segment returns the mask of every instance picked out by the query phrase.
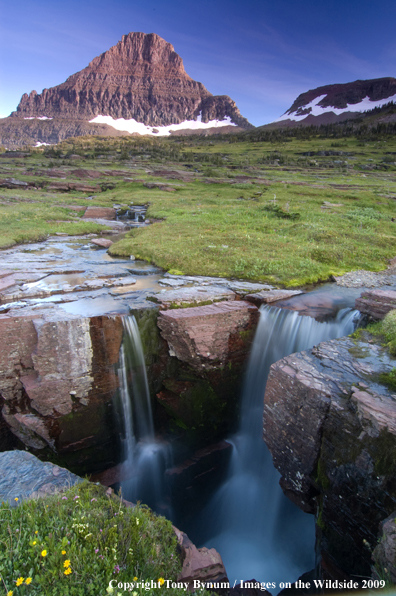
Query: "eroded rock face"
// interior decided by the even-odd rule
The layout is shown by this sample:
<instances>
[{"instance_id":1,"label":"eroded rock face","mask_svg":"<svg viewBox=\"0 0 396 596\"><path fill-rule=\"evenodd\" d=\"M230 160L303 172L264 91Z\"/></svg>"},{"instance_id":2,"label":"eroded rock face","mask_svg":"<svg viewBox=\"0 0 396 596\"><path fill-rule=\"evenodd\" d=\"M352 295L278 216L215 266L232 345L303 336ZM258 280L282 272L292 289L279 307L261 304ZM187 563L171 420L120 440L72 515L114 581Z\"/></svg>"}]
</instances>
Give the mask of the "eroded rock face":
<instances>
[{"instance_id":1,"label":"eroded rock face","mask_svg":"<svg viewBox=\"0 0 396 596\"><path fill-rule=\"evenodd\" d=\"M258 320L258 312L256 307L244 301L227 301L200 307L170 310L160 313L158 321L162 336L168 343L170 352L180 360L189 364L198 370L215 368L224 365L234 359L238 359L240 350L244 351L245 346L241 334L251 329Z\"/></svg>"},{"instance_id":2,"label":"eroded rock face","mask_svg":"<svg viewBox=\"0 0 396 596\"><path fill-rule=\"evenodd\" d=\"M48 89L39 94L35 91L23 95L14 116L24 117L45 116L52 118L91 120L98 115L106 115L115 118L134 119L147 125L160 126L175 124L194 119L200 114L203 122L215 119L223 120L228 115L235 124L247 129L252 126L242 117L234 102L227 96L213 96L202 84L191 79L184 70L183 61L171 45L157 35L133 32L123 36L120 42L96 58L83 70L71 76L61 85Z\"/></svg>"},{"instance_id":3,"label":"eroded rock face","mask_svg":"<svg viewBox=\"0 0 396 596\"><path fill-rule=\"evenodd\" d=\"M255 306L243 301L225 301L205 306L161 311L157 320L162 336L166 341L171 358L167 369L173 373L164 378L161 391L157 393L157 400L174 421L170 426L173 431L179 433L184 428L184 442L193 447L207 445L231 432L237 420L238 403L245 364L247 359L260 313Z\"/></svg>"},{"instance_id":4,"label":"eroded rock face","mask_svg":"<svg viewBox=\"0 0 396 596\"><path fill-rule=\"evenodd\" d=\"M112 419L112 399L118 384L115 368L118 358L122 335L122 327L120 318L99 317L49 321L40 316L30 316L14 318L3 314L0 318L0 333L4 341L0 347L0 400L2 416L1 435L1 449L13 447L16 443L38 451L61 461L66 457L70 466L94 469L115 461L117 456Z\"/></svg>"},{"instance_id":5,"label":"eroded rock face","mask_svg":"<svg viewBox=\"0 0 396 596\"><path fill-rule=\"evenodd\" d=\"M272 365L265 393L264 418L264 438L272 454L275 465L282 475L281 484L286 494L306 511L316 512L320 547L328 568L337 568L351 574L370 576L371 552L377 541L379 525L396 507L395 457L396 453L396 396L379 382L380 374L392 370L394 362L383 347L346 337L322 343L308 351L290 355Z\"/></svg>"},{"instance_id":6,"label":"eroded rock face","mask_svg":"<svg viewBox=\"0 0 396 596\"><path fill-rule=\"evenodd\" d=\"M377 290L379 289L363 292L361 296L357 300L356 298L355 306L362 314L366 314L374 320L380 320L384 318L387 313L396 308L396 291L388 290Z\"/></svg>"}]
</instances>

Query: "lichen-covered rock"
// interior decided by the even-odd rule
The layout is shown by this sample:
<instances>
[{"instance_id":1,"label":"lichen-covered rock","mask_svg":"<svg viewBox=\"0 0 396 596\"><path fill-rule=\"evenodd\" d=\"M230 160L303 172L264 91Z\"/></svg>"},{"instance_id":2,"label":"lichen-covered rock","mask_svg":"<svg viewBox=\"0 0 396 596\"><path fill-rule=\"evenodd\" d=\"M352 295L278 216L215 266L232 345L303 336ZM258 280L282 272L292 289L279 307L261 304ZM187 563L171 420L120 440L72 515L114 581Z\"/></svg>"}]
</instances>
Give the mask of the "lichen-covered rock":
<instances>
[{"instance_id":1,"label":"lichen-covered rock","mask_svg":"<svg viewBox=\"0 0 396 596\"><path fill-rule=\"evenodd\" d=\"M286 494L306 511L316 512L320 547L328 561L332 561L339 569L360 575L370 575L371 551L376 543L379 523L396 509L396 395L380 382L381 375L394 369L394 361L383 347L347 337L322 343L308 351L290 355L272 365L266 387L264 410L264 438L271 452L275 465L282 475L281 484Z\"/></svg>"},{"instance_id":2,"label":"lichen-covered rock","mask_svg":"<svg viewBox=\"0 0 396 596\"><path fill-rule=\"evenodd\" d=\"M76 484L82 482L82 478L78 477L67 470L49 462L43 462L29 452L16 450L0 453L0 501L8 501L11 505L15 505L15 500L43 497L67 489Z\"/></svg>"}]
</instances>

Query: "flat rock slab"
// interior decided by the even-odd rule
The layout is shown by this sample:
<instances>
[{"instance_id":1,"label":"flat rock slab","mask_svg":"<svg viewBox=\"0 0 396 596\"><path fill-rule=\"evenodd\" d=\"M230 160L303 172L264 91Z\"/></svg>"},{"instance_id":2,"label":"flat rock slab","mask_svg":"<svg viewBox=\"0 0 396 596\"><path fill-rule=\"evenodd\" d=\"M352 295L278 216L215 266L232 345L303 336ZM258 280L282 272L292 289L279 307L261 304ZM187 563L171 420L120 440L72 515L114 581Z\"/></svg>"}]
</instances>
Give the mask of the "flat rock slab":
<instances>
[{"instance_id":1,"label":"flat rock slab","mask_svg":"<svg viewBox=\"0 0 396 596\"><path fill-rule=\"evenodd\" d=\"M377 320L383 319L388 312L396 308L396 291L390 290L373 290L364 292L355 302L355 308L359 310L362 314L366 314Z\"/></svg>"},{"instance_id":2,"label":"flat rock slab","mask_svg":"<svg viewBox=\"0 0 396 596\"><path fill-rule=\"evenodd\" d=\"M248 302L240 301L227 301L199 307L182 309L175 309L159 312L158 323L162 336L168 343L170 354L198 369L216 367L238 356L238 352L244 352L246 348L241 333L253 329L258 319L258 309Z\"/></svg>"},{"instance_id":3,"label":"flat rock slab","mask_svg":"<svg viewBox=\"0 0 396 596\"><path fill-rule=\"evenodd\" d=\"M99 238L91 241L91 243L103 248L109 248L114 243L109 239L103 238Z\"/></svg>"},{"instance_id":4,"label":"flat rock slab","mask_svg":"<svg viewBox=\"0 0 396 596\"><path fill-rule=\"evenodd\" d=\"M149 299L160 304L160 308L167 309L165 308L177 307L198 306L220 301L235 300L236 294L224 286L196 286L193 287L177 289L168 291L164 290L149 297Z\"/></svg>"},{"instance_id":5,"label":"flat rock slab","mask_svg":"<svg viewBox=\"0 0 396 596\"><path fill-rule=\"evenodd\" d=\"M270 290L266 291L261 291L254 294L248 294L245 299L257 305L260 305L264 303L271 303L280 300L285 299L304 293L303 291L299 290Z\"/></svg>"},{"instance_id":6,"label":"flat rock slab","mask_svg":"<svg viewBox=\"0 0 396 596\"><path fill-rule=\"evenodd\" d=\"M82 478L79 477L65 469L48 462L43 462L29 452L14 450L0 453L0 501L8 501L11 505L15 505L14 498L23 499L36 498L50 495L68 488L74 485L82 482Z\"/></svg>"},{"instance_id":7,"label":"flat rock slab","mask_svg":"<svg viewBox=\"0 0 396 596\"><path fill-rule=\"evenodd\" d=\"M116 220L116 210L112 208L99 207L89 206L86 210L83 217L84 218L97 219L95 218L110 220Z\"/></svg>"}]
</instances>

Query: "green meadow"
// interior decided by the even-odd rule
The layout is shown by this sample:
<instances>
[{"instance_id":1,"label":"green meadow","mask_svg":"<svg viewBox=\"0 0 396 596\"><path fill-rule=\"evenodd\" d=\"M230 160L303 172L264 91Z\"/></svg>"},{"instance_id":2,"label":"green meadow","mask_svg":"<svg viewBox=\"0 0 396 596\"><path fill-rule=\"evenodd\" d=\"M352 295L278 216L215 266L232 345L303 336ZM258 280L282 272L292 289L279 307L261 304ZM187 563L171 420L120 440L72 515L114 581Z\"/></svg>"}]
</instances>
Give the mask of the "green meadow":
<instances>
[{"instance_id":1,"label":"green meadow","mask_svg":"<svg viewBox=\"0 0 396 596\"><path fill-rule=\"evenodd\" d=\"M112 255L142 258L173 272L265 281L285 286L300 286L326 280L351 270L364 269L375 271L385 269L389 260L396 255L396 167L396 141L393 135L371 134L344 137L312 130L293 134L262 133L257 129L252 132L229 136L156 138L139 137L109 138L86 137L68 140L56 146L30 150L26 157L0 159L0 178L14 178L27 182L35 180L40 187L36 189L0 189L0 230L1 246L39 240L57 232L72 234L98 233L102 227L84 220L69 206L78 205L101 206L149 204L147 215L153 225L131 231L109 249ZM99 185L102 189L87 201L88 193L49 191L52 169L62 169L67 181L76 181L76 169L101 171L103 176L85 183ZM117 176L105 176L109 170L117 170Z\"/></svg>"}]
</instances>

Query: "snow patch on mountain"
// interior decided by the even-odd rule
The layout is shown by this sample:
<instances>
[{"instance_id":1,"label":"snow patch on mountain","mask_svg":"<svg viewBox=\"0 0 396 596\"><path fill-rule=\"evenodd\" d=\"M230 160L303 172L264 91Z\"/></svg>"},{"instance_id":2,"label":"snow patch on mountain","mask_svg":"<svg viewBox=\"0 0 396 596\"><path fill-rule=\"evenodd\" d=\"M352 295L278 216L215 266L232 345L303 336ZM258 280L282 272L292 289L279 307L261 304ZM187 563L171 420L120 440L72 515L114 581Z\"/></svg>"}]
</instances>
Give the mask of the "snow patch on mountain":
<instances>
[{"instance_id":1,"label":"snow patch on mountain","mask_svg":"<svg viewBox=\"0 0 396 596\"><path fill-rule=\"evenodd\" d=\"M197 118L197 120L189 120L178 124L174 124L167 126L148 126L133 119L123 119L125 118L114 119L110 116L99 115L90 121L90 123L95 123L106 124L120 131L124 131L130 133L137 133L141 135L168 136L170 135L171 131L177 131L185 129L206 129L215 127L232 126L236 126L228 116L221 120L212 120L208 122L201 122L201 113Z\"/></svg>"},{"instance_id":2,"label":"snow patch on mountain","mask_svg":"<svg viewBox=\"0 0 396 596\"><path fill-rule=\"evenodd\" d=\"M326 113L332 112L337 115L347 112L364 112L377 107L381 107L392 101L396 103L396 95L383 99L375 101L371 101L367 95L366 97L358 103L353 104L349 104L344 108L337 108L330 106L323 107L318 104L326 97L326 94L318 96L309 103L304 106L302 106L293 112L288 111L275 121L276 122L287 120L299 121L304 120L308 115L319 116ZM304 114L297 114L303 110Z\"/></svg>"}]
</instances>

